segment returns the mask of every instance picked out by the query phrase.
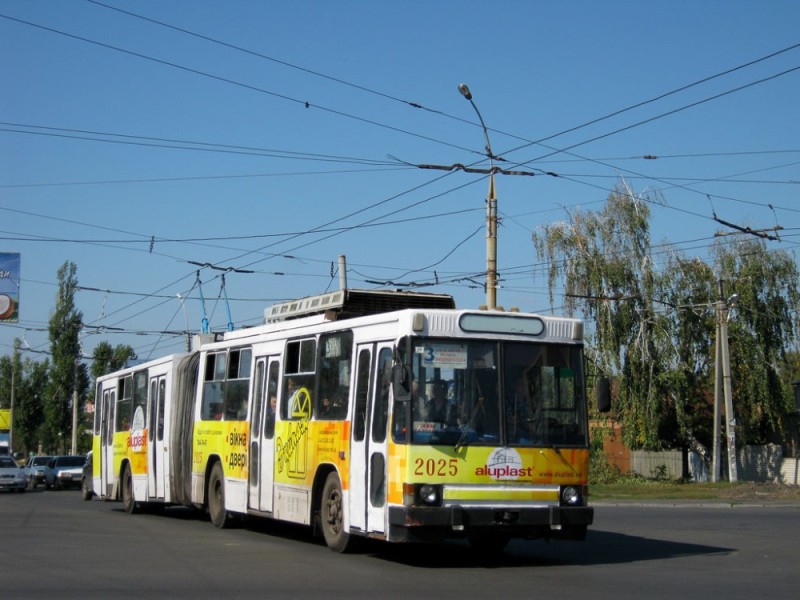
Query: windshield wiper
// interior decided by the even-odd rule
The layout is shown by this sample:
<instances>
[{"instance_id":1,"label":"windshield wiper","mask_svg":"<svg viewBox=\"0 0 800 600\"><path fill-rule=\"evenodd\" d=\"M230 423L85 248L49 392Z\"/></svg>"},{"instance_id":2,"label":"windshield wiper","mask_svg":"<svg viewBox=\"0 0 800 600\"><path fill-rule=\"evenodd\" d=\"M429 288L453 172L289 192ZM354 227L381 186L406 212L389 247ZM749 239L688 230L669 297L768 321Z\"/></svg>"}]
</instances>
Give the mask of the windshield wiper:
<instances>
[{"instance_id":1,"label":"windshield wiper","mask_svg":"<svg viewBox=\"0 0 800 600\"><path fill-rule=\"evenodd\" d=\"M461 434L459 438L454 447L454 450L457 451L468 443L468 434L471 428L471 422L463 426L462 429Z\"/></svg>"}]
</instances>

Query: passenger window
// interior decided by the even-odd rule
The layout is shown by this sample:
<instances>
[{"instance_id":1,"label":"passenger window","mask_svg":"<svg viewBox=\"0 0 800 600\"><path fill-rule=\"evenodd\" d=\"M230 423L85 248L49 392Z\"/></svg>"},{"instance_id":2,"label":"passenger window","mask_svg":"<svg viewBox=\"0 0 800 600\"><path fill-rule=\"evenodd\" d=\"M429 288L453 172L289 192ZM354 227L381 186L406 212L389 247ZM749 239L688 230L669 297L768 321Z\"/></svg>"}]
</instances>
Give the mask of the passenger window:
<instances>
[{"instance_id":1,"label":"passenger window","mask_svg":"<svg viewBox=\"0 0 800 600\"><path fill-rule=\"evenodd\" d=\"M338 332L333 334L325 335L320 337L319 348L320 354L318 364L318 372L319 382L315 414L318 419L327 420L341 420L346 418L348 411L349 400L352 347L352 332Z\"/></svg>"}]
</instances>

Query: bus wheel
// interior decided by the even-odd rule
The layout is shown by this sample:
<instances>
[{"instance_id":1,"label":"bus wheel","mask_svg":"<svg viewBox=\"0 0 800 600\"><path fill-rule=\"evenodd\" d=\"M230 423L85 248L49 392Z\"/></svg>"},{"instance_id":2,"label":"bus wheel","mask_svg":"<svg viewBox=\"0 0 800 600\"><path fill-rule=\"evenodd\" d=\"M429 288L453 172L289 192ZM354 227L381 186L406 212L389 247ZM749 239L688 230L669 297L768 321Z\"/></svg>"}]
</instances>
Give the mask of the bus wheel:
<instances>
[{"instance_id":1,"label":"bus wheel","mask_svg":"<svg viewBox=\"0 0 800 600\"><path fill-rule=\"evenodd\" d=\"M88 501L92 499L93 493L91 486L91 482L84 477L81 482L81 495L82 499Z\"/></svg>"},{"instance_id":2,"label":"bus wheel","mask_svg":"<svg viewBox=\"0 0 800 600\"><path fill-rule=\"evenodd\" d=\"M138 512L138 506L134 499L132 475L129 465L126 465L122 474L121 487L122 498L124 510L128 513L131 514Z\"/></svg>"},{"instance_id":3,"label":"bus wheel","mask_svg":"<svg viewBox=\"0 0 800 600\"><path fill-rule=\"evenodd\" d=\"M344 507L342 490L338 475L332 471L327 477L323 488L320 511L321 528L327 545L333 551L342 553L348 551L351 546L351 536L344 531Z\"/></svg>"},{"instance_id":4,"label":"bus wheel","mask_svg":"<svg viewBox=\"0 0 800 600\"><path fill-rule=\"evenodd\" d=\"M224 474L221 466L218 461L212 468L208 488L208 509L211 521L214 526L220 528L225 528L229 520L225 505Z\"/></svg>"}]
</instances>

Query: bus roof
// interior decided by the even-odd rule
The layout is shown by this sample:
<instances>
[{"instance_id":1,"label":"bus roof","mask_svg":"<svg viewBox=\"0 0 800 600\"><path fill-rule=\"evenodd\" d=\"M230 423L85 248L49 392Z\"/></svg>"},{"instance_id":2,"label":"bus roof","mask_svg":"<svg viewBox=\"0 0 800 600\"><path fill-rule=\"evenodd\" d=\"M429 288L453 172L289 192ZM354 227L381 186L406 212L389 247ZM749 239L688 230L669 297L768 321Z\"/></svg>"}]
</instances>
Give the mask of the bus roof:
<instances>
[{"instance_id":1,"label":"bus roof","mask_svg":"<svg viewBox=\"0 0 800 600\"><path fill-rule=\"evenodd\" d=\"M456 307L453 297L449 295L396 290L343 289L325 294L303 298L273 305L265 310L265 323L289 320L316 314L334 313L327 320L338 320L395 311L409 308L426 309L452 309Z\"/></svg>"}]
</instances>

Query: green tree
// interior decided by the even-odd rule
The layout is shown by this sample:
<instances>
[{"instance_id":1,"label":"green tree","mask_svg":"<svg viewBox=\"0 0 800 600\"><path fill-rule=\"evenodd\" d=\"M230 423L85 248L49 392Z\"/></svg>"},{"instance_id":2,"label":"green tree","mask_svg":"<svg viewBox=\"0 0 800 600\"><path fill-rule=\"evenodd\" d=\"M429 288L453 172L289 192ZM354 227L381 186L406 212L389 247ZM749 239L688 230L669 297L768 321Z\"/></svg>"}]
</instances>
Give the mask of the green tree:
<instances>
[{"instance_id":1,"label":"green tree","mask_svg":"<svg viewBox=\"0 0 800 600\"><path fill-rule=\"evenodd\" d=\"M0 358L0 394L5 398L11 398L12 374L13 369L14 405L13 442L15 451L33 452L37 451L41 435L41 429L44 422L43 411L43 390L47 388L49 365L48 361L34 361L29 358L22 359L19 350L19 343L16 339L13 355Z\"/></svg>"},{"instance_id":2,"label":"green tree","mask_svg":"<svg viewBox=\"0 0 800 600\"><path fill-rule=\"evenodd\" d=\"M79 336L82 326L82 314L75 306L75 294L78 283L75 264L67 261L58 270L58 289L54 314L50 319L48 331L50 340L51 358L50 378L45 398L44 409L45 422L43 430L44 441L47 447L63 452L68 448L72 430L72 411L74 390L78 392L78 411L80 416L83 406L82 401L87 384L86 366L81 362L81 354Z\"/></svg>"},{"instance_id":3,"label":"green tree","mask_svg":"<svg viewBox=\"0 0 800 600\"><path fill-rule=\"evenodd\" d=\"M118 345L114 348L107 342L99 342L94 350L92 358L91 375L93 379L126 367L128 361L136 357L135 352L131 346L127 345Z\"/></svg>"},{"instance_id":4,"label":"green tree","mask_svg":"<svg viewBox=\"0 0 800 600\"><path fill-rule=\"evenodd\" d=\"M649 227L649 210L646 202L620 186L608 199L602 211L571 214L570 222L547 226L533 236L534 246L539 257L549 260L548 280L552 303L558 283L563 284L566 305L570 313L580 312L584 319L595 324L588 337L590 353L601 372L618 377L618 395L615 408L623 424L624 441L631 447L659 448L675 443L675 432L666 432L664 426L676 412L668 399L672 384L669 365L673 355L669 323L656 301L661 296L663 280L657 273L652 256Z\"/></svg>"},{"instance_id":5,"label":"green tree","mask_svg":"<svg viewBox=\"0 0 800 600\"><path fill-rule=\"evenodd\" d=\"M791 355L786 353L796 339L798 327L797 312L800 301L797 266L793 256L784 251L769 251L763 239L737 236L732 243L715 245L715 256L726 284L726 294L736 294L738 298L735 311L729 322L729 331L734 408L737 425L737 436L745 443L759 444L771 442L780 443L786 436L790 412L794 410L793 392L781 381L781 373L792 369Z\"/></svg>"},{"instance_id":6,"label":"green tree","mask_svg":"<svg viewBox=\"0 0 800 600\"><path fill-rule=\"evenodd\" d=\"M587 352L601 371L617 379L615 410L622 423L624 441L632 448L692 447L704 454L713 437L713 394L715 375L715 307L719 277L730 281L729 292L739 294L739 315L729 323L737 436L742 444L781 440L792 404L786 384L781 382L780 373L790 368L785 351L796 337L798 297L796 264L786 252L768 252L763 240L742 239L715 244L715 267L672 252L658 265L650 241L648 204L622 185L613 192L601 212L574 213L568 222L547 226L532 236L537 255L549 261L548 280L552 304L556 288L563 286L566 306L571 313L578 312L592 327L587 327Z\"/></svg>"}]
</instances>

